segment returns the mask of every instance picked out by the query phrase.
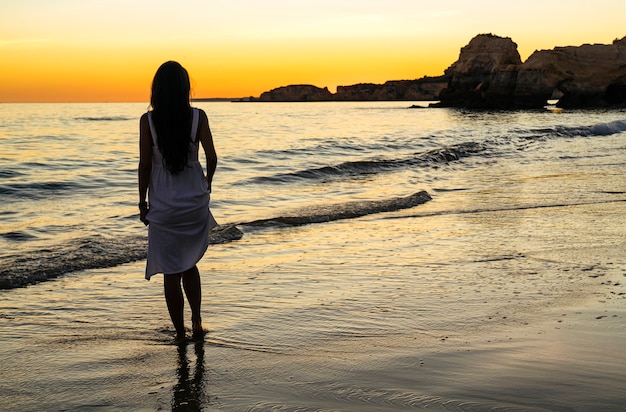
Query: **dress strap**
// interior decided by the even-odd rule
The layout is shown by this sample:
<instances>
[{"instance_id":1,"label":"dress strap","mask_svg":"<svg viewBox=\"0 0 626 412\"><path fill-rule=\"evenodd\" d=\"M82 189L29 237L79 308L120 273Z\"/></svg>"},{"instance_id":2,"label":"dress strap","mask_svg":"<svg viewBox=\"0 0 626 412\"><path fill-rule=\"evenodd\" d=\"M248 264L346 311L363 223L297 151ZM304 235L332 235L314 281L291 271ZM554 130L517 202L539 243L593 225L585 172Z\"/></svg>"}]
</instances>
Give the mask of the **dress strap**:
<instances>
[{"instance_id":1,"label":"dress strap","mask_svg":"<svg viewBox=\"0 0 626 412\"><path fill-rule=\"evenodd\" d=\"M152 118L152 111L148 112L148 118L151 134L152 139L153 143L154 146L158 146L157 139L156 131Z\"/></svg>"},{"instance_id":2,"label":"dress strap","mask_svg":"<svg viewBox=\"0 0 626 412\"><path fill-rule=\"evenodd\" d=\"M196 135L197 135L199 120L199 111L196 107L192 109L193 113L193 116L191 134L191 138L194 143L198 142L197 141Z\"/></svg>"}]
</instances>

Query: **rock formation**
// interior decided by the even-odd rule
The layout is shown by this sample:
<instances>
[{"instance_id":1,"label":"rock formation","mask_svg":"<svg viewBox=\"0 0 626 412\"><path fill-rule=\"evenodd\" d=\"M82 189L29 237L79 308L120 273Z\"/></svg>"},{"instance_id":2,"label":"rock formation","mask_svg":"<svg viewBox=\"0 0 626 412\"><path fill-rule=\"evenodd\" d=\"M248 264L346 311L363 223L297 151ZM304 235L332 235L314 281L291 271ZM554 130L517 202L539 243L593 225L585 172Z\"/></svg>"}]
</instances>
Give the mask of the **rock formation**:
<instances>
[{"instance_id":1,"label":"rock formation","mask_svg":"<svg viewBox=\"0 0 626 412\"><path fill-rule=\"evenodd\" d=\"M280 87L261 94L259 101L268 102L299 102L322 101L328 101L333 100L333 96L327 88L321 88L311 85L291 85L289 86Z\"/></svg>"},{"instance_id":2,"label":"rock formation","mask_svg":"<svg viewBox=\"0 0 626 412\"><path fill-rule=\"evenodd\" d=\"M552 50L535 51L520 68L515 91L515 98L516 106L525 107L534 107L545 105L545 101L557 90L562 96L557 104L561 107L588 107L613 105L626 103L626 38L614 41L612 45L596 44L592 45L588 44L577 47L558 47Z\"/></svg>"},{"instance_id":3,"label":"rock formation","mask_svg":"<svg viewBox=\"0 0 626 412\"><path fill-rule=\"evenodd\" d=\"M516 44L509 38L500 37L490 34L482 34L473 38L468 45L461 49L459 59L444 71L450 79L448 86L440 92L441 106L446 106L476 108L484 108L488 107L499 108L509 107L513 105L517 74L522 63Z\"/></svg>"},{"instance_id":4,"label":"rock formation","mask_svg":"<svg viewBox=\"0 0 626 412\"><path fill-rule=\"evenodd\" d=\"M472 39L460 52L459 59L446 69L443 76L409 80L389 81L383 84L366 83L347 86L338 86L336 95L312 85L296 85L281 87L262 94L258 99L250 98L250 101L354 101L441 100L434 106L445 107L488 108L540 108L546 105L548 99L559 97L559 107L602 107L612 105L626 106L626 37L609 45L600 44L562 47L546 50L536 51L522 64L516 45L509 37L501 37L490 34L480 34Z\"/></svg>"},{"instance_id":5,"label":"rock formation","mask_svg":"<svg viewBox=\"0 0 626 412\"><path fill-rule=\"evenodd\" d=\"M626 38L614 41L612 45L601 44L563 47L547 50L535 51L524 64L520 60L516 44L510 39L487 34L477 36L466 46L461 49L459 59L444 72L450 79L448 86L440 93L440 102L437 106L452 107L485 108L539 108L546 105L548 99L559 96L558 107L593 107L626 104Z\"/></svg>"},{"instance_id":6,"label":"rock formation","mask_svg":"<svg viewBox=\"0 0 626 412\"><path fill-rule=\"evenodd\" d=\"M416 80L407 80L389 81L383 84L366 83L347 86L337 86L337 94L333 94L326 88L321 88L310 85L293 85L280 87L263 93L258 99L251 98L250 101L277 102L295 102L318 101L391 101L402 100L411 101L438 100L439 92L447 85L448 81L444 75L439 77L426 77Z\"/></svg>"},{"instance_id":7,"label":"rock formation","mask_svg":"<svg viewBox=\"0 0 626 412\"><path fill-rule=\"evenodd\" d=\"M376 84L366 83L347 86L338 86L334 99L338 101L395 101L399 100L412 101L438 100L439 93L448 84L448 79L444 76L438 77L426 77L416 80L408 80L388 81L383 84Z\"/></svg>"}]
</instances>

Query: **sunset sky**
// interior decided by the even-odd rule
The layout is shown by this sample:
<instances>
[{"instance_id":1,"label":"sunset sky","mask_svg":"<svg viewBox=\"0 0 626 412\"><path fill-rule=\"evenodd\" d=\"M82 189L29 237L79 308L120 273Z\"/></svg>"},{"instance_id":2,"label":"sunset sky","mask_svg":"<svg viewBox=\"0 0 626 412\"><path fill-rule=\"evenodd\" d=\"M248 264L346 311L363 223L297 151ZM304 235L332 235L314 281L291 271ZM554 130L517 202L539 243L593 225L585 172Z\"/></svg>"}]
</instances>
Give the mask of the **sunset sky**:
<instances>
[{"instance_id":1,"label":"sunset sky","mask_svg":"<svg viewBox=\"0 0 626 412\"><path fill-rule=\"evenodd\" d=\"M457 59L461 48L480 32L513 38L524 61L534 50L587 43L609 43L626 35L625 0L236 0L0 0L0 102L148 101L150 84L156 68L165 60L177 60L190 71L195 98L256 96L265 91L290 84L311 84L335 91L337 85L349 85L363 82L382 83L388 80L415 79L427 75L436 76Z\"/></svg>"}]
</instances>

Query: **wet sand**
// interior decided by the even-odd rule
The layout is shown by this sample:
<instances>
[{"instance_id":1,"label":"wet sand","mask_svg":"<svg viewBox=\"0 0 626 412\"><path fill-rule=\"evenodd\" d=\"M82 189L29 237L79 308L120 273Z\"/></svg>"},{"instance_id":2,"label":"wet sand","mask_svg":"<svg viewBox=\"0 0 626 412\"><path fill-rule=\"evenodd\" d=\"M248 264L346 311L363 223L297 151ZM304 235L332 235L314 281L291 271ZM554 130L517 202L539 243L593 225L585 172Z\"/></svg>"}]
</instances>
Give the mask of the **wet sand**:
<instances>
[{"instance_id":1,"label":"wet sand","mask_svg":"<svg viewBox=\"0 0 626 412\"><path fill-rule=\"evenodd\" d=\"M594 292L586 297L517 321L494 315L485 327L467 330L427 331L380 336L339 333L315 341L291 343L284 337L292 332L270 319L261 329L276 338L276 345L263 345L258 342L225 338L222 330L210 331L206 342L177 347L170 342L172 332L163 313L143 313L142 302L151 310L161 307L160 283L147 288L133 276L108 270L94 271L84 283L77 276L19 291L31 300L22 311L23 323L12 327L18 320L14 309L2 307L2 381L0 388L4 406L12 410L193 410L197 409L230 411L251 410L493 410L574 411L621 410L626 403L626 373L623 368L626 357L625 309L626 273L618 267L610 267L593 281ZM77 300L105 302L100 288L120 288L114 307L93 309L94 313L76 317ZM71 300L72 310L60 299L52 306L51 295ZM142 267L133 263L123 268L131 272ZM93 289L79 291L89 281ZM49 297L40 300L36 289ZM129 319L115 320L121 313ZM206 314L207 324L211 325L211 315ZM615 256L614 263L625 263Z\"/></svg>"},{"instance_id":2,"label":"wet sand","mask_svg":"<svg viewBox=\"0 0 626 412\"><path fill-rule=\"evenodd\" d=\"M593 411L621 411L626 403L626 374L623 367L626 354L624 274L615 273L602 281L595 297L541 316L522 325L505 325L481 331L458 331L452 336L405 336L380 339L354 337L291 356L261 353L233 354L232 350L209 343L202 347L203 359L230 359L231 366L225 368L237 371L228 380L216 369L210 373L215 379L215 392L206 393L210 405L219 410L352 410L366 411L427 409L432 410ZM197 346L190 346L186 351L191 372L203 369L197 365ZM193 387L204 379L186 375L181 387ZM189 400L182 395L175 403L184 404Z\"/></svg>"}]
</instances>

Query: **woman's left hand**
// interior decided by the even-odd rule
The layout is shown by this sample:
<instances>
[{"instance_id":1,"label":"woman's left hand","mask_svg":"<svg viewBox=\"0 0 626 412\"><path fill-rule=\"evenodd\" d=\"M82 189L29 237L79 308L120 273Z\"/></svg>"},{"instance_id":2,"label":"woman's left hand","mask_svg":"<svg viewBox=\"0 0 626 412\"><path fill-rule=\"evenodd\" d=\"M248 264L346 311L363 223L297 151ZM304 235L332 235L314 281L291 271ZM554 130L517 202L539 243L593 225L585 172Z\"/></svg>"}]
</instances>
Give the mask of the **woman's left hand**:
<instances>
[{"instance_id":1,"label":"woman's left hand","mask_svg":"<svg viewBox=\"0 0 626 412\"><path fill-rule=\"evenodd\" d=\"M146 226L150 223L147 219L147 215L149 211L149 207L148 207L147 203L141 203L139 204L140 214L139 218L141 222L143 222Z\"/></svg>"}]
</instances>

